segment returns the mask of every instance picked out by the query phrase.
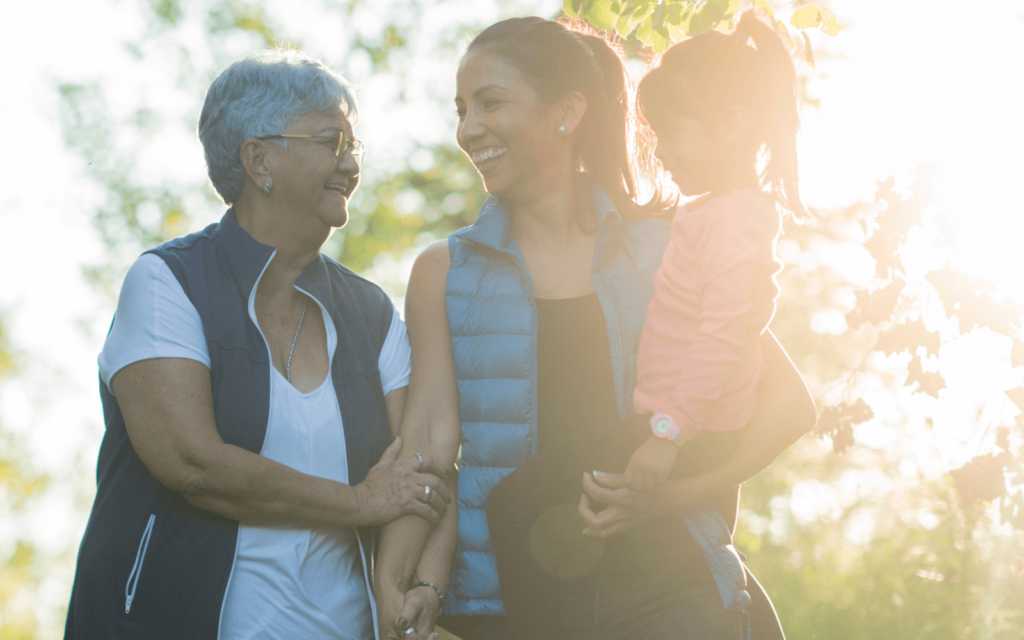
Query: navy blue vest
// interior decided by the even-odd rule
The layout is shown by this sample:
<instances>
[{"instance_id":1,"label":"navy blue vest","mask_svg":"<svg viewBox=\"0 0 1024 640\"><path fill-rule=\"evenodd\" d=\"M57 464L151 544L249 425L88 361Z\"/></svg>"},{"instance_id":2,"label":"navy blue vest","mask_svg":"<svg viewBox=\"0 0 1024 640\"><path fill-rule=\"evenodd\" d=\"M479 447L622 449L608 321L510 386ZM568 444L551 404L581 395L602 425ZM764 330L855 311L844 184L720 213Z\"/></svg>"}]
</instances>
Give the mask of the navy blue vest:
<instances>
[{"instance_id":1,"label":"navy blue vest","mask_svg":"<svg viewBox=\"0 0 1024 640\"><path fill-rule=\"evenodd\" d=\"M238 523L195 507L159 483L141 462L129 440L116 398L101 384L106 430L99 454L97 494L80 550L65 632L65 638L169 638L216 639L224 597L234 562ZM209 352L216 424L223 441L259 454L262 449L269 417L270 359L267 345L248 315L248 298L275 249L258 243L240 227L232 209L218 223L150 250L166 262L201 317ZM390 443L391 434L377 362L392 319L393 305L381 289L321 254L302 274L294 286L315 298L326 309L337 331L338 344L331 371L344 425L350 484L359 484ZM372 558L370 531L359 531L365 558Z\"/></svg>"}]
</instances>

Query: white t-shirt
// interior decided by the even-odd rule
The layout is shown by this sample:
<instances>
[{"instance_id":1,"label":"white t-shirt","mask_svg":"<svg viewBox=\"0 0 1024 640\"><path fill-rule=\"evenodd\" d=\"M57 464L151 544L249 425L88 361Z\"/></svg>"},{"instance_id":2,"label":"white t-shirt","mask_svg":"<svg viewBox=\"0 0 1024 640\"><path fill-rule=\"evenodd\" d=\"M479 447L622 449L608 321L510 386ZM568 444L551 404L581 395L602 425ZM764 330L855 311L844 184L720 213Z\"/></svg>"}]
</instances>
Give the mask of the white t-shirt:
<instances>
[{"instance_id":1,"label":"white t-shirt","mask_svg":"<svg viewBox=\"0 0 1024 640\"><path fill-rule=\"evenodd\" d=\"M223 604L219 638L332 638L364 640L375 637L373 605L354 528L303 528L277 524L241 523L239 530L235 562ZM201 319L171 271L160 257L150 254L140 257L128 272L122 288L114 323L98 360L104 385L123 367L143 359L172 357L192 359L210 365ZM342 419L330 372L319 388L307 394L301 393L271 366L270 412L262 455L307 474L348 484L347 454ZM411 369L411 353L404 324L396 310L378 361L384 394L407 385ZM332 364L337 344L337 333L326 310L321 307L327 334L327 349ZM249 317L258 326L254 307L256 284L249 298Z\"/></svg>"}]
</instances>

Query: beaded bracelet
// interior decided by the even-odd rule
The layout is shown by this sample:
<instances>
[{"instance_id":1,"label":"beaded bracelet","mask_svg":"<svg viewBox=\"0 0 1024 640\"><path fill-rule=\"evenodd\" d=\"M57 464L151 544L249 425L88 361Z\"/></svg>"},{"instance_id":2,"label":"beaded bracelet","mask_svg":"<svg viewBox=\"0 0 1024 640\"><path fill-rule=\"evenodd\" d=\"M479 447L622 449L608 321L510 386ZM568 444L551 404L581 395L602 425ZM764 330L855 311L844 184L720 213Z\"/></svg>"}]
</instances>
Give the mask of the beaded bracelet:
<instances>
[{"instance_id":1,"label":"beaded bracelet","mask_svg":"<svg viewBox=\"0 0 1024 640\"><path fill-rule=\"evenodd\" d=\"M428 587L432 589L438 594L440 601L439 609L443 609L444 602L445 596L441 591L434 583L425 581L421 581L415 586L424 586Z\"/></svg>"}]
</instances>

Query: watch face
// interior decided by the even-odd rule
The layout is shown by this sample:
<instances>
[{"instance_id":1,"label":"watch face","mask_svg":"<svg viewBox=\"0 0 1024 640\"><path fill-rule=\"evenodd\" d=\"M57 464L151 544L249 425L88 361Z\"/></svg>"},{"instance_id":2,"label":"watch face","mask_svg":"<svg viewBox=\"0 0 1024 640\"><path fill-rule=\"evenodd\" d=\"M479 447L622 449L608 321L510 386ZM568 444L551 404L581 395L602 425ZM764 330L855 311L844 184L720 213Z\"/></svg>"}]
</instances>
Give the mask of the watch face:
<instances>
[{"instance_id":1,"label":"watch face","mask_svg":"<svg viewBox=\"0 0 1024 640\"><path fill-rule=\"evenodd\" d=\"M660 417L652 425L653 430L657 435L662 436L667 435L671 428L671 423L669 419L665 417Z\"/></svg>"}]
</instances>

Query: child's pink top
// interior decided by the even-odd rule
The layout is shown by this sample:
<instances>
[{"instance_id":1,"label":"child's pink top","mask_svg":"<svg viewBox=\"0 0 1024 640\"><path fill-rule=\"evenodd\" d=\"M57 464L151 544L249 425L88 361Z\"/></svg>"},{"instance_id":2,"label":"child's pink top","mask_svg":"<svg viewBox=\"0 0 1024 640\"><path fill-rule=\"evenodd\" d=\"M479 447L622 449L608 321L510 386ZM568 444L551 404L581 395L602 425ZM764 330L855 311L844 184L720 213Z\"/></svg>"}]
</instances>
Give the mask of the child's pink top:
<instances>
[{"instance_id":1,"label":"child's pink top","mask_svg":"<svg viewBox=\"0 0 1024 640\"><path fill-rule=\"evenodd\" d=\"M638 352L638 382L633 396L637 413L664 413L671 414L687 439L702 430L728 431L742 428L752 416L756 405L756 385L762 375L764 364L758 341L774 315L779 289L775 277L782 267L774 252L780 229L780 217L773 197L756 189L735 190L696 207L680 207L672 222L670 239L661 266L654 279L654 295L649 307Z\"/></svg>"}]
</instances>

